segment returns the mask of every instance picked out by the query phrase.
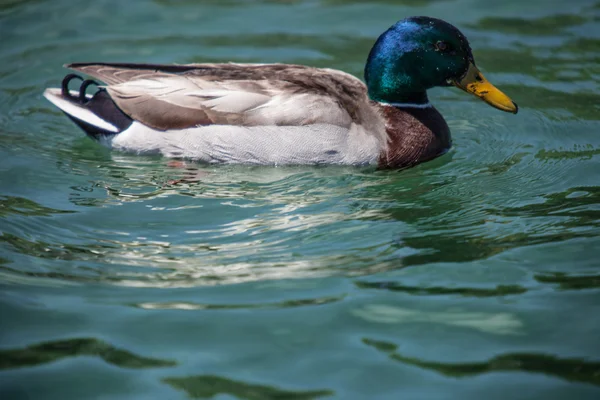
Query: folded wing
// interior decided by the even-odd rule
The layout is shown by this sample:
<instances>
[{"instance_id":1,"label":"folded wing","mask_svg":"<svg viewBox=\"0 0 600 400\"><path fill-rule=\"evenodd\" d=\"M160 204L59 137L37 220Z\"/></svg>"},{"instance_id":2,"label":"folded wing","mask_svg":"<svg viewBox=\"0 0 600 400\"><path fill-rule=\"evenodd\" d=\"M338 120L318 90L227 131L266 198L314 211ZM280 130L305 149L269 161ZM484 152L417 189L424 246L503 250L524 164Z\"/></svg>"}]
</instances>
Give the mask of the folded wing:
<instances>
[{"instance_id":1,"label":"folded wing","mask_svg":"<svg viewBox=\"0 0 600 400\"><path fill-rule=\"evenodd\" d=\"M359 124L365 116L361 115L361 109L368 100L365 85L355 77L339 71L294 65L272 64L204 64L180 65L116 64L71 64L66 67L82 72L106 83L107 92L120 109L131 118L157 130L185 129L190 127L210 125L267 126L298 126L316 124L328 124L348 128L354 123Z\"/></svg>"}]
</instances>

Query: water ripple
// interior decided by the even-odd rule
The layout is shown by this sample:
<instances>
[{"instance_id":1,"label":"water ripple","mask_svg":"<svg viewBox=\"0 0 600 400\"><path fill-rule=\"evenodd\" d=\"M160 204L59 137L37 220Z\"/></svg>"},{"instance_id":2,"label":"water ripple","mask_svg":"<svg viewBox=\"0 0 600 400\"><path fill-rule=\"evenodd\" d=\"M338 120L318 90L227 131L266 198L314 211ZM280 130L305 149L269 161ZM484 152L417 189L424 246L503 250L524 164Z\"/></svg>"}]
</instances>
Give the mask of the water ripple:
<instances>
[{"instance_id":1,"label":"water ripple","mask_svg":"<svg viewBox=\"0 0 600 400\"><path fill-rule=\"evenodd\" d=\"M304 299L288 300L278 303L250 304L205 304L186 302L162 302L164 303L149 302L133 304L133 306L144 309L157 310L169 309L178 310L224 310L247 309L270 309L291 308L309 306L318 306L341 301L347 296L343 295L344 296Z\"/></svg>"},{"instance_id":2,"label":"water ripple","mask_svg":"<svg viewBox=\"0 0 600 400\"><path fill-rule=\"evenodd\" d=\"M334 395L334 391L328 390L300 391L295 391L285 390L270 386L242 382L217 376L203 375L198 376L178 377L163 378L164 382L184 392L191 398L198 398L202 399L211 398L221 394L227 394L240 399L252 400L283 399L311 400Z\"/></svg>"},{"instance_id":3,"label":"water ripple","mask_svg":"<svg viewBox=\"0 0 600 400\"><path fill-rule=\"evenodd\" d=\"M0 349L0 370L31 367L57 361L65 358L85 356L95 356L112 365L123 368L150 368L171 367L178 364L174 361L143 357L115 347L98 339L90 338L74 338L31 345L22 349Z\"/></svg>"},{"instance_id":4,"label":"water ripple","mask_svg":"<svg viewBox=\"0 0 600 400\"><path fill-rule=\"evenodd\" d=\"M63 0L0 1L0 104L0 311L5 319L0 354L0 397L25 395L58 398L111 397L234 397L252 399L339 397L343 398L456 397L518 397L532 392L581 398L599 388L597 298L600 290L597 255L600 226L600 95L598 5L596 0L574 2L441 0L379 0L366 3L352 0L231 0L223 1L157 0L149 2L102 0L77 5ZM174 63L219 61L299 63L344 70L361 77L367 53L381 30L407 14L441 16L458 25L469 38L475 58L487 77L521 106L518 116L501 113L454 88L431 89L429 96L451 127L454 146L445 156L405 171L377 171L373 168L216 166L110 152L93 142L41 96L44 88L59 85L67 62L82 61ZM137 345L125 348L123 342L152 347L169 357L152 358L137 354Z\"/></svg>"},{"instance_id":5,"label":"water ripple","mask_svg":"<svg viewBox=\"0 0 600 400\"><path fill-rule=\"evenodd\" d=\"M580 358L563 358L545 354L523 353L512 353L500 355L483 362L446 363L422 360L416 357L402 355L397 350L398 346L392 343L365 338L362 343L377 350L389 355L390 359L409 365L437 372L446 376L459 378L495 372L508 371L521 371L531 373L541 373L561 378L569 381L589 383L600 387L600 362L590 361Z\"/></svg>"}]
</instances>

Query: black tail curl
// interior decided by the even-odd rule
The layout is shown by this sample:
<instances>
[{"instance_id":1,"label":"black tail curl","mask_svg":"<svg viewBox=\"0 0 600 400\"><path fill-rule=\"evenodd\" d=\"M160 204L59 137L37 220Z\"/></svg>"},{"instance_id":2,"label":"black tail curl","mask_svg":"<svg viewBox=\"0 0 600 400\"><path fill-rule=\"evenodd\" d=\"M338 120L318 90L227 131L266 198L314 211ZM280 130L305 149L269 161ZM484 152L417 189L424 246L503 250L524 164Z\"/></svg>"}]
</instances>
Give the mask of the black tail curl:
<instances>
[{"instance_id":1,"label":"black tail curl","mask_svg":"<svg viewBox=\"0 0 600 400\"><path fill-rule=\"evenodd\" d=\"M69 74L64 77L61 86L61 92L63 96L77 102L81 104L86 104L89 100L86 95L87 88L91 85L98 87L98 91L101 91L105 89L99 88L99 83L91 79L85 80L80 76L76 74ZM82 81L79 90L79 94L77 97L71 94L69 87L69 83L75 79Z\"/></svg>"},{"instance_id":2,"label":"black tail curl","mask_svg":"<svg viewBox=\"0 0 600 400\"><path fill-rule=\"evenodd\" d=\"M99 83L90 79L86 80L76 74L69 74L64 77L61 86L61 93L63 97L73 102L90 111L101 119L114 126L119 132L111 132L76 117L67 113L67 116L81 128L91 137L97 140L104 136L109 136L114 135L128 128L134 121L120 109L114 102L106 90L100 87ZM73 95L69 89L69 84L74 80L82 81L79 90L78 95ZM99 89L90 97L87 96L87 90L90 85L95 85Z\"/></svg>"}]
</instances>

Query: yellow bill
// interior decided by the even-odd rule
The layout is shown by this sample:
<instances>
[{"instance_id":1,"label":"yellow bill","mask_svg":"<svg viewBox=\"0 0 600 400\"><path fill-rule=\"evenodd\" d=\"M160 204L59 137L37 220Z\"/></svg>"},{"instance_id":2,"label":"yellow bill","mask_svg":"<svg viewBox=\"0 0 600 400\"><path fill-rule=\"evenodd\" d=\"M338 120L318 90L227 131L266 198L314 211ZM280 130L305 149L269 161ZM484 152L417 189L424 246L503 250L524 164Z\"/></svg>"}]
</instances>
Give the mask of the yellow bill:
<instances>
[{"instance_id":1,"label":"yellow bill","mask_svg":"<svg viewBox=\"0 0 600 400\"><path fill-rule=\"evenodd\" d=\"M510 112L514 114L518 113L518 106L507 96L488 81L485 78L474 64L470 63L469 67L465 75L460 80L456 80L452 82L457 87L480 98L487 103L496 108L506 112Z\"/></svg>"}]
</instances>

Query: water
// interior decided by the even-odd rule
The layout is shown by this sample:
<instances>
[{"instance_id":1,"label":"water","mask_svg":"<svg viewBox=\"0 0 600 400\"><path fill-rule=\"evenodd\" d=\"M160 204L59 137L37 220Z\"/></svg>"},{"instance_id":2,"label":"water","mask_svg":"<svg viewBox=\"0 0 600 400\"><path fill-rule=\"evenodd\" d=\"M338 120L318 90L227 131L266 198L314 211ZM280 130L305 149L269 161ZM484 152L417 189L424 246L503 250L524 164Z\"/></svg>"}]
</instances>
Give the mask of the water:
<instances>
[{"instance_id":1,"label":"water","mask_svg":"<svg viewBox=\"0 0 600 400\"><path fill-rule=\"evenodd\" d=\"M149 398L282 399L523 399L598 398L600 394L600 68L600 4L597 0L484 2L479 0L401 1L143 1L1 0L0 5L0 305L0 397L8 399L145 399ZM471 40L476 60L488 78L520 104L518 116L502 113L455 89L434 89L430 96L451 125L455 145L450 154L403 172L353 168L209 166L171 163L164 158L114 155L96 145L40 95L45 87L57 86L66 72L61 64L78 61L177 63L221 61L298 63L338 68L360 76L368 50L376 37L392 23L408 15L439 16L459 26Z\"/></svg>"}]
</instances>

